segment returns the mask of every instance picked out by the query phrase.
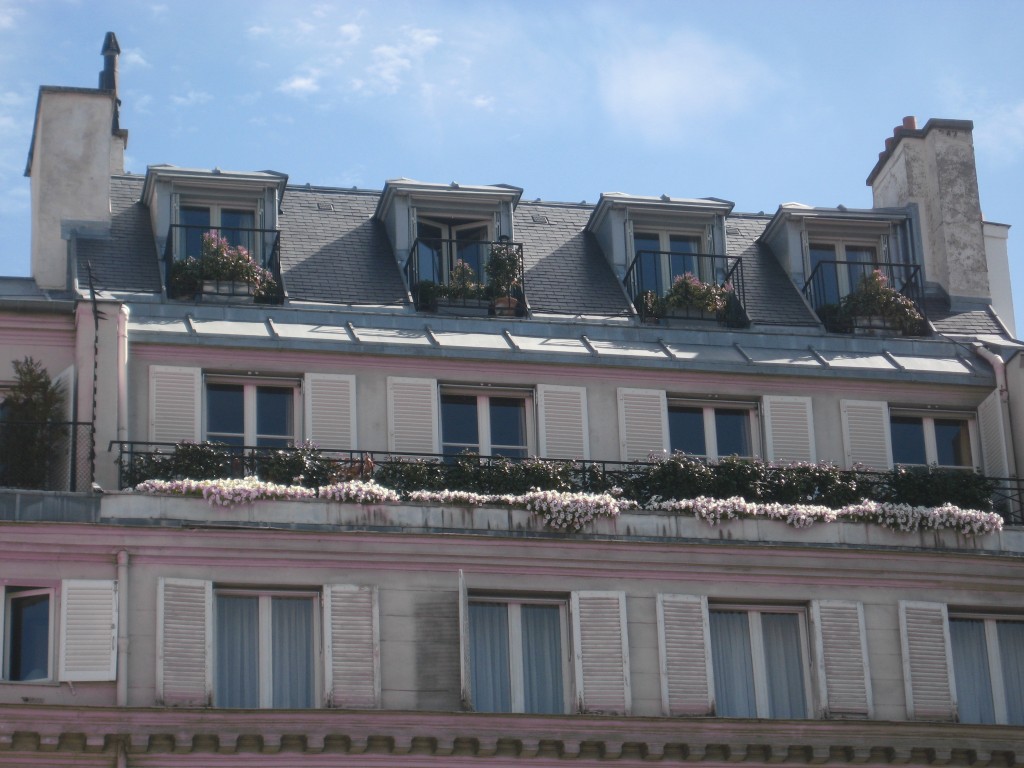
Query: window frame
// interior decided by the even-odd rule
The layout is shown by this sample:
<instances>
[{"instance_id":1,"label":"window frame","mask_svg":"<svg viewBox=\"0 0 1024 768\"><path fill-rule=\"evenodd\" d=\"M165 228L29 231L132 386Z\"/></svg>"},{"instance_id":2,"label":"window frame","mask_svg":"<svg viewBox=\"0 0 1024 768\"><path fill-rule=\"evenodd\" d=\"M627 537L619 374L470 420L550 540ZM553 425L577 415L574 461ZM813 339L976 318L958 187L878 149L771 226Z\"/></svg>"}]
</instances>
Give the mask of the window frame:
<instances>
[{"instance_id":1,"label":"window frame","mask_svg":"<svg viewBox=\"0 0 1024 768\"><path fill-rule=\"evenodd\" d=\"M0 608L3 612L0 621L2 632L0 636L0 660L3 664L0 668L0 682L5 683L38 685L52 683L56 680L57 612L57 587L37 584L7 584L2 585L3 602ZM45 594L48 598L47 619L47 648L46 652L47 670L46 677L23 680L12 679L10 668L11 659L13 622L11 613L12 601L27 598L34 597Z\"/></svg>"},{"instance_id":2,"label":"window frame","mask_svg":"<svg viewBox=\"0 0 1024 768\"><path fill-rule=\"evenodd\" d=\"M500 444L496 447L505 449L522 448L525 452L525 457L537 455L537 435L536 394L532 388L499 387L485 388L440 384L437 389L438 393L438 431L440 452L444 455L456 456L470 449L468 446L455 453L447 454L446 445L459 446L464 444L446 442L444 434L444 402L446 396L465 397L476 397L477 433L477 454L481 456L496 456L503 455L494 453L490 415L490 402L491 398L502 399L523 399L526 444L522 446L515 446Z\"/></svg>"},{"instance_id":3,"label":"window frame","mask_svg":"<svg viewBox=\"0 0 1024 768\"><path fill-rule=\"evenodd\" d=\"M994 723L981 723L1006 725L1010 723L1007 708L1006 681L1003 671L1003 665L998 634L998 623L1005 622L1024 624L1024 616L1012 614L1005 614L971 611L961 611L949 608L946 619L950 625L956 620L983 621L986 654L988 663L988 680L992 698ZM956 677L956 656L952 641L952 629L950 628L950 655L953 663L954 685ZM960 704L960 691L957 689L957 708L959 714Z\"/></svg>"},{"instance_id":4,"label":"window frame","mask_svg":"<svg viewBox=\"0 0 1024 768\"><path fill-rule=\"evenodd\" d=\"M184 213L185 209L195 209L204 208L209 210L209 223L206 231L214 230L223 235L223 212L228 211L251 213L253 220L251 241L247 249L252 257L262 266L266 266L263 257L263 248L261 232L261 201L258 196L248 197L232 195L219 196L208 194L197 194L181 191L174 213L174 224L185 228ZM174 253L175 260L182 260L190 255L198 258L200 254L187 254L187 230L179 228L176 238Z\"/></svg>"},{"instance_id":5,"label":"window frame","mask_svg":"<svg viewBox=\"0 0 1024 768\"><path fill-rule=\"evenodd\" d=\"M217 702L218 658L218 637L221 630L217 617L217 599L221 596L257 598L258 667L259 709L273 709L273 693L272 601L274 597L303 598L312 602L311 618L312 660L313 673L312 688L312 701L307 709L319 709L324 707L323 694L324 687L323 610L323 594L320 588L299 589L271 588L221 587L214 585L212 589L213 613L211 628L212 653L210 660L210 673L213 686L213 707L224 708Z\"/></svg>"},{"instance_id":6,"label":"window frame","mask_svg":"<svg viewBox=\"0 0 1024 768\"><path fill-rule=\"evenodd\" d=\"M472 215L443 217L436 214L432 217L429 213L422 217L417 214L416 223L416 230L413 234L413 241L430 241L436 238L419 235L420 226L436 227L440 232L440 237L436 239L442 245L437 253L439 274L434 274L434 268L431 269L432 276L428 278L421 273L420 280L432 280L436 278L438 282L447 283L452 268L459 259L459 233L479 228L485 228L485 239L475 241L466 239L465 243L491 243L496 241L494 217L473 218ZM482 261L478 268L474 268L478 282L485 285L487 280ZM422 258L418 251L412 254L412 258ZM422 261L417 266L422 267Z\"/></svg>"},{"instance_id":7,"label":"window frame","mask_svg":"<svg viewBox=\"0 0 1024 768\"><path fill-rule=\"evenodd\" d=\"M890 407L887 425L892 446L893 466L903 466L912 467L919 466L970 471L980 471L981 451L976 414L963 411L923 411L919 409ZM960 465L938 464L938 447L935 426L935 421L952 420L965 422L968 430L970 457L970 463ZM892 421L893 417L900 418L921 418L925 452L925 464L919 464L899 461L896 457L897 447L893 438Z\"/></svg>"},{"instance_id":8,"label":"window frame","mask_svg":"<svg viewBox=\"0 0 1024 768\"><path fill-rule=\"evenodd\" d=\"M243 406L243 421L242 446L247 447L257 447L260 438L281 439L287 436L281 435L260 434L257 430L258 425L257 392L259 388L286 388L292 390L291 418L292 424L292 434L288 439L292 446L300 441L303 433L303 424L302 379L290 377L264 377L234 376L227 374L204 373L202 384L202 419L201 423L203 440L222 441L217 435L235 437L238 433L213 433L214 437L210 438L209 421L210 412L208 394L208 385L229 385L242 387ZM273 450L275 446L262 446Z\"/></svg>"},{"instance_id":9,"label":"window frame","mask_svg":"<svg viewBox=\"0 0 1024 768\"><path fill-rule=\"evenodd\" d=\"M816 248L831 248L834 252L834 258L821 261L845 262L843 270L836 265L836 277L839 294L837 300L849 295L857 286L850 276L850 261L847 257L847 249L873 249L875 258L870 262L855 262L873 268L888 261L887 249L888 232L873 234L849 234L806 231L806 248L803 258L807 279L813 274L815 267L812 251Z\"/></svg>"},{"instance_id":10,"label":"window frame","mask_svg":"<svg viewBox=\"0 0 1024 768\"><path fill-rule=\"evenodd\" d=\"M572 669L573 659L568 597L522 596L497 595L485 592L470 592L467 597L471 616L473 604L504 604L507 608L510 705L509 713L525 714L525 695L524 662L522 642L521 608L525 605L555 606L559 608L559 636L562 677L563 708L561 714L569 714L574 696ZM470 619L468 631L471 639L473 630ZM474 690L473 701L478 700Z\"/></svg>"},{"instance_id":11,"label":"window frame","mask_svg":"<svg viewBox=\"0 0 1024 768\"><path fill-rule=\"evenodd\" d=\"M655 292L664 297L672 287L672 238L681 238L697 241L697 250L689 254L683 253L674 255L724 255L722 254L709 254L707 225L682 226L668 227L656 225L646 226L642 221L638 222L634 220L629 244L631 264L635 263L642 252L647 252L647 249L637 249L637 239L643 236L658 237L658 256L656 284L660 284L661 290ZM718 283L717 276L707 273L707 268L703 261L698 261L696 265L695 276L703 282L713 281ZM641 292L653 289L642 285L638 287Z\"/></svg>"},{"instance_id":12,"label":"window frame","mask_svg":"<svg viewBox=\"0 0 1024 768\"><path fill-rule=\"evenodd\" d=\"M716 612L741 612L746 613L751 653L751 667L755 697L755 717L761 719L774 719L769 708L767 669L765 655L764 632L761 620L763 614L797 615L800 639L799 647L804 707L805 713L803 719L813 719L816 708L813 692L811 647L808 608L802 605L709 602L708 608L709 630L709 659L713 669L714 661L714 643L710 616ZM720 699L716 678L714 694L716 704Z\"/></svg>"},{"instance_id":13,"label":"window frame","mask_svg":"<svg viewBox=\"0 0 1024 768\"><path fill-rule=\"evenodd\" d=\"M748 430L750 453L738 458L757 459L762 456L761 445L760 414L759 403L750 401L706 400L666 395L666 420L667 438L670 454L678 451L672 444L671 415L673 409L702 409L705 453L701 455L684 453L684 455L692 456L713 463L732 455L723 456L719 453L716 416L716 410L744 410L748 412Z\"/></svg>"}]
</instances>

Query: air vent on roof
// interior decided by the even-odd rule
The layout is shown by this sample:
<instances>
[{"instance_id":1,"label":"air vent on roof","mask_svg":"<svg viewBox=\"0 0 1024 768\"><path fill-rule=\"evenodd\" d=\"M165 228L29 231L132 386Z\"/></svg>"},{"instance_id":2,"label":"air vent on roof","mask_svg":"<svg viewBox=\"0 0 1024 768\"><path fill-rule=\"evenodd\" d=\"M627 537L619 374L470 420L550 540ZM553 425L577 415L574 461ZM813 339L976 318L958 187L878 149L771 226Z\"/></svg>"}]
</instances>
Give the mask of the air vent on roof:
<instances>
[{"instance_id":1,"label":"air vent on roof","mask_svg":"<svg viewBox=\"0 0 1024 768\"><path fill-rule=\"evenodd\" d=\"M543 215L539 214L532 214L532 219L533 223L538 224L546 224L550 222L547 217Z\"/></svg>"},{"instance_id":2,"label":"air vent on roof","mask_svg":"<svg viewBox=\"0 0 1024 768\"><path fill-rule=\"evenodd\" d=\"M737 227L726 227L726 234L731 235L738 235L741 233Z\"/></svg>"},{"instance_id":3,"label":"air vent on roof","mask_svg":"<svg viewBox=\"0 0 1024 768\"><path fill-rule=\"evenodd\" d=\"M318 211L332 212L335 210L333 204L328 202L318 202Z\"/></svg>"}]
</instances>

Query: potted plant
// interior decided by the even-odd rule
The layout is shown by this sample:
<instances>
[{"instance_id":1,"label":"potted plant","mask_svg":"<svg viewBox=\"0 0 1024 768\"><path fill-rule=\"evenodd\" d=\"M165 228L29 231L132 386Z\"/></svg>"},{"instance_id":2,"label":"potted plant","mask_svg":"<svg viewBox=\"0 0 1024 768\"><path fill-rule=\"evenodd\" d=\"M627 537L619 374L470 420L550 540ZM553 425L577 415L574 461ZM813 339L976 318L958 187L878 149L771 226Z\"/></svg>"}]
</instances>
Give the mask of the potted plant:
<instances>
[{"instance_id":1,"label":"potted plant","mask_svg":"<svg viewBox=\"0 0 1024 768\"><path fill-rule=\"evenodd\" d=\"M277 293L278 286L271 272L258 264L245 247L231 245L226 239L213 231L203 234L200 259L187 258L172 265L170 277L170 292L176 296L193 295L201 291L204 295L251 298L266 300Z\"/></svg>"},{"instance_id":2,"label":"potted plant","mask_svg":"<svg viewBox=\"0 0 1024 768\"><path fill-rule=\"evenodd\" d=\"M459 259L449 273L449 278L446 293L447 299L463 301L481 298L484 288L478 281L476 272L473 267L461 259Z\"/></svg>"},{"instance_id":3,"label":"potted plant","mask_svg":"<svg viewBox=\"0 0 1024 768\"><path fill-rule=\"evenodd\" d=\"M851 319L854 328L882 328L895 329L906 335L921 334L924 329L924 317L910 298L889 286L887 278L881 271L876 269L863 277L856 289L841 300L840 307L842 314Z\"/></svg>"},{"instance_id":4,"label":"potted plant","mask_svg":"<svg viewBox=\"0 0 1024 768\"><path fill-rule=\"evenodd\" d=\"M436 311L438 307L438 300L446 295L445 287L431 280L422 280L416 284L415 291L416 309L423 311Z\"/></svg>"},{"instance_id":5,"label":"potted plant","mask_svg":"<svg viewBox=\"0 0 1024 768\"><path fill-rule=\"evenodd\" d=\"M497 315L516 315L523 294L520 279L522 268L521 256L518 247L503 236L500 242L494 243L491 247L485 270L487 277L487 290L492 298L492 306Z\"/></svg>"},{"instance_id":6,"label":"potted plant","mask_svg":"<svg viewBox=\"0 0 1024 768\"><path fill-rule=\"evenodd\" d=\"M724 311L733 293L733 286L728 282L720 286L713 282L704 282L692 273L687 272L676 278L665 299L667 306L671 308L693 309L703 313L718 315Z\"/></svg>"}]
</instances>

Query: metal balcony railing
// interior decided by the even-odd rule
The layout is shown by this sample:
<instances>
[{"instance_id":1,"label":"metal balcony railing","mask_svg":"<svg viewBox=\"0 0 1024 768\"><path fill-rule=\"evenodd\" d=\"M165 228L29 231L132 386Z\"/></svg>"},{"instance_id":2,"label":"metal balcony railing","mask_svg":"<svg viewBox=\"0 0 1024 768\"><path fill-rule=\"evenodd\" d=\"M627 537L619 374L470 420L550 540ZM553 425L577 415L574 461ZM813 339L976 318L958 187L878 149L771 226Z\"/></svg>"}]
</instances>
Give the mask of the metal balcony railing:
<instances>
[{"instance_id":1,"label":"metal balcony railing","mask_svg":"<svg viewBox=\"0 0 1024 768\"><path fill-rule=\"evenodd\" d=\"M283 303L285 293L280 264L280 231L276 229L225 228L176 224L169 227L163 256L165 285L170 298L191 298L197 294L208 293L231 297L236 290L232 285L222 280L217 280L215 275L203 276L202 249L203 235L212 234L226 239L231 246L244 248L256 264L270 272L276 285L274 289L257 293L256 300L262 303L278 304ZM198 260L195 289L185 288L173 279L175 264L183 262L190 258ZM253 286L237 288L238 295L250 296L255 291Z\"/></svg>"},{"instance_id":2,"label":"metal balcony railing","mask_svg":"<svg viewBox=\"0 0 1024 768\"><path fill-rule=\"evenodd\" d=\"M643 322L664 317L682 317L696 319L716 320L732 327L744 327L749 324L745 307L746 303L742 259L723 255L656 251L638 251L624 278L627 293ZM706 306L688 305L673 298L673 287L677 281L686 280L689 275L711 289L717 289L724 301L721 309L711 309Z\"/></svg>"},{"instance_id":3,"label":"metal balcony railing","mask_svg":"<svg viewBox=\"0 0 1024 768\"><path fill-rule=\"evenodd\" d=\"M803 288L803 295L830 332L853 332L853 322L840 311L844 298L855 292L862 283L876 271L884 277L887 286L911 300L923 318L925 317L923 280L920 265L888 262L872 263L848 261L821 261L815 267Z\"/></svg>"},{"instance_id":4,"label":"metal balcony railing","mask_svg":"<svg viewBox=\"0 0 1024 768\"><path fill-rule=\"evenodd\" d=\"M473 241L431 238L416 238L405 266L406 281L418 309L434 311L440 306L468 308L487 308L492 313L525 316L528 311L523 260L523 244L509 240L489 241ZM501 278L496 283L492 262L501 259Z\"/></svg>"},{"instance_id":5,"label":"metal balcony railing","mask_svg":"<svg viewBox=\"0 0 1024 768\"><path fill-rule=\"evenodd\" d=\"M93 424L86 422L0 422L0 487L57 491L89 491L94 478Z\"/></svg>"}]
</instances>

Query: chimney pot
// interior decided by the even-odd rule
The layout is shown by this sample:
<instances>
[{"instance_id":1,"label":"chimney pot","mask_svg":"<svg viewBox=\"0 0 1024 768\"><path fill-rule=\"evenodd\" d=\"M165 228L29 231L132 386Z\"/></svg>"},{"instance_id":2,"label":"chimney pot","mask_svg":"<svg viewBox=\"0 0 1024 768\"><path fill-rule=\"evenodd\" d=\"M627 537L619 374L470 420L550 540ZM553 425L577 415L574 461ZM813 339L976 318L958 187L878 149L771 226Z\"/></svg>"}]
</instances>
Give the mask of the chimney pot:
<instances>
[{"instance_id":1,"label":"chimney pot","mask_svg":"<svg viewBox=\"0 0 1024 768\"><path fill-rule=\"evenodd\" d=\"M903 118L902 127L909 130L917 130L917 123L916 116L910 115L912 116L906 116Z\"/></svg>"},{"instance_id":2,"label":"chimney pot","mask_svg":"<svg viewBox=\"0 0 1024 768\"><path fill-rule=\"evenodd\" d=\"M895 138L891 137L887 137L885 140L885 145L886 151L891 151L895 145Z\"/></svg>"}]
</instances>

